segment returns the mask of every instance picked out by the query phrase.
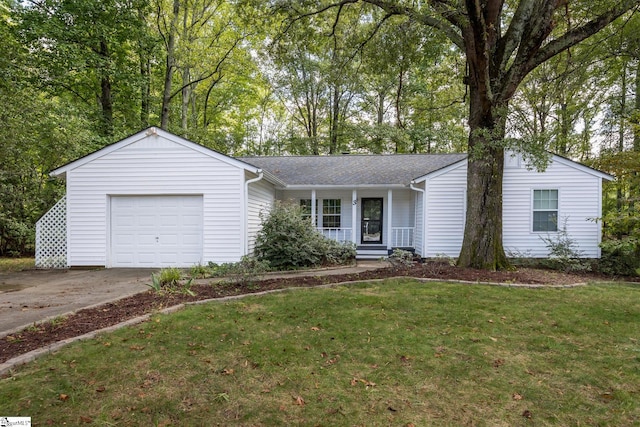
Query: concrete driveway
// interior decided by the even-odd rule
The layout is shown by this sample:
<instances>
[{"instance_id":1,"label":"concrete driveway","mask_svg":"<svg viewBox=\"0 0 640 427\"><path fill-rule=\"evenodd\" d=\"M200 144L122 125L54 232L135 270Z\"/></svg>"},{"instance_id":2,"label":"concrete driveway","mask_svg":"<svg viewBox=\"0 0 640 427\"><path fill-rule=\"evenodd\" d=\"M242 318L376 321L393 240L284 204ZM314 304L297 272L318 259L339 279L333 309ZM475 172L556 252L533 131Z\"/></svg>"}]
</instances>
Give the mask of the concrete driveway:
<instances>
[{"instance_id":1,"label":"concrete driveway","mask_svg":"<svg viewBox=\"0 0 640 427\"><path fill-rule=\"evenodd\" d=\"M34 270L11 273L0 273L0 337L4 336L33 324L90 306L102 304L138 293L150 289L145 285L150 283L151 273L158 270L148 269L98 269L94 270Z\"/></svg>"}]
</instances>

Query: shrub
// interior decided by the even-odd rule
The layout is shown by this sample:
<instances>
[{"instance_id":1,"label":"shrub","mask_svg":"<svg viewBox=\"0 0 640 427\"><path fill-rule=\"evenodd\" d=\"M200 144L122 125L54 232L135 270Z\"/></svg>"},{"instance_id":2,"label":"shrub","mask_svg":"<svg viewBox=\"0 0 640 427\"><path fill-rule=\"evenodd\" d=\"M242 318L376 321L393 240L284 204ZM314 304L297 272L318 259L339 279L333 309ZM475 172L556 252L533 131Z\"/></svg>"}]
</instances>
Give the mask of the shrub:
<instances>
[{"instance_id":1,"label":"shrub","mask_svg":"<svg viewBox=\"0 0 640 427\"><path fill-rule=\"evenodd\" d=\"M413 265L413 253L405 250L396 248L388 258L392 265L397 266L403 266L407 267Z\"/></svg>"},{"instance_id":2,"label":"shrub","mask_svg":"<svg viewBox=\"0 0 640 427\"><path fill-rule=\"evenodd\" d=\"M330 265L339 265L350 264L355 260L356 254L356 246L351 242L341 242L323 237L324 243L323 251L324 255L323 263Z\"/></svg>"},{"instance_id":3,"label":"shrub","mask_svg":"<svg viewBox=\"0 0 640 427\"><path fill-rule=\"evenodd\" d=\"M614 239L601 242L602 254L598 263L598 270L604 274L629 276L640 275L640 241L631 237L627 237L622 239Z\"/></svg>"},{"instance_id":4,"label":"shrub","mask_svg":"<svg viewBox=\"0 0 640 427\"><path fill-rule=\"evenodd\" d=\"M324 264L341 264L349 262L355 258L355 246L350 243L342 243L326 238L316 230L310 220L303 218L300 207L290 203L276 202L267 214L261 214L262 228L256 239L255 254L258 259L269 262L272 269L281 270L316 266Z\"/></svg>"},{"instance_id":5,"label":"shrub","mask_svg":"<svg viewBox=\"0 0 640 427\"><path fill-rule=\"evenodd\" d=\"M566 272L571 272L586 271L590 270L590 266L588 262L582 259L583 252L579 250L575 241L569 234L566 227L566 217L562 227L558 227L558 233L554 236L540 237L545 243L549 251L549 257L546 263L548 267Z\"/></svg>"},{"instance_id":6,"label":"shrub","mask_svg":"<svg viewBox=\"0 0 640 427\"><path fill-rule=\"evenodd\" d=\"M251 256L243 256L240 262L234 263L228 263L218 264L209 262L209 270L213 277L226 277L230 282L246 284L251 283L260 275L270 270L269 263Z\"/></svg>"}]
</instances>

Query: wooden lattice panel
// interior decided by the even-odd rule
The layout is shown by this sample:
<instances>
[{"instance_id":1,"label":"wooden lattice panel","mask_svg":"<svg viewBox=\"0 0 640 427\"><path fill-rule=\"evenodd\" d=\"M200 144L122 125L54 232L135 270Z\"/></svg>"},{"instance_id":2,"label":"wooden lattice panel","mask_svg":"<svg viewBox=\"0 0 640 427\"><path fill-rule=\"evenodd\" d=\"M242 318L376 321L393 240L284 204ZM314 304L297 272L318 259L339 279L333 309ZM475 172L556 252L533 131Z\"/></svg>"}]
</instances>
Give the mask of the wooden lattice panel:
<instances>
[{"instance_id":1,"label":"wooden lattice panel","mask_svg":"<svg viewBox=\"0 0 640 427\"><path fill-rule=\"evenodd\" d=\"M66 217L66 197L63 197L44 215L40 218L36 224L36 242L35 265L39 268L67 268L67 240Z\"/></svg>"}]
</instances>

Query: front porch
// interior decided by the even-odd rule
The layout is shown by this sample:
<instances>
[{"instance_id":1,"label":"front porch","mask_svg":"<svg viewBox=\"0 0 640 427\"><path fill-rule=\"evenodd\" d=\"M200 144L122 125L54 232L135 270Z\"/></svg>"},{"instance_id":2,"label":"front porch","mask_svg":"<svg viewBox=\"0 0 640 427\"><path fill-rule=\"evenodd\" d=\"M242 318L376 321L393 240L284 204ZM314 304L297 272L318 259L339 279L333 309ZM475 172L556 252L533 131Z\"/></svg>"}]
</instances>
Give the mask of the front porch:
<instances>
[{"instance_id":1,"label":"front porch","mask_svg":"<svg viewBox=\"0 0 640 427\"><path fill-rule=\"evenodd\" d=\"M354 234L352 228L323 228L321 227L316 229L326 237L341 242L351 242L356 244L357 252L357 259L376 259L390 255L395 248L413 251L415 249L414 242L414 235L415 227L391 227L391 235L386 245L368 244L358 244L353 238Z\"/></svg>"},{"instance_id":2,"label":"front porch","mask_svg":"<svg viewBox=\"0 0 640 427\"><path fill-rule=\"evenodd\" d=\"M318 231L328 238L342 242L351 242L357 247L357 259L377 259L388 256L396 248L414 251L416 246L415 236L416 232L415 221L415 192L405 187L390 189L341 190L331 189L319 189L287 191L279 195L281 199L287 199L299 204L303 211L303 215L308 216Z\"/></svg>"}]
</instances>

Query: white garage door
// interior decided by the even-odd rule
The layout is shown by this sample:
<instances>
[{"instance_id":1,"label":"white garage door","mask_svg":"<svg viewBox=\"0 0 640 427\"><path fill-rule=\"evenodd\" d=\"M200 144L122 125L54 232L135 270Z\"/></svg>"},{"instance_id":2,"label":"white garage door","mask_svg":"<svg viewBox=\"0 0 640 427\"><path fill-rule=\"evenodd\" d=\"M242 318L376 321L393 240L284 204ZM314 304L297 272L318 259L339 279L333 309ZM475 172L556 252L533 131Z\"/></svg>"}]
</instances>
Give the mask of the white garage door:
<instances>
[{"instance_id":1,"label":"white garage door","mask_svg":"<svg viewBox=\"0 0 640 427\"><path fill-rule=\"evenodd\" d=\"M185 267L200 263L202 259L202 196L113 196L111 200L111 267Z\"/></svg>"}]
</instances>

